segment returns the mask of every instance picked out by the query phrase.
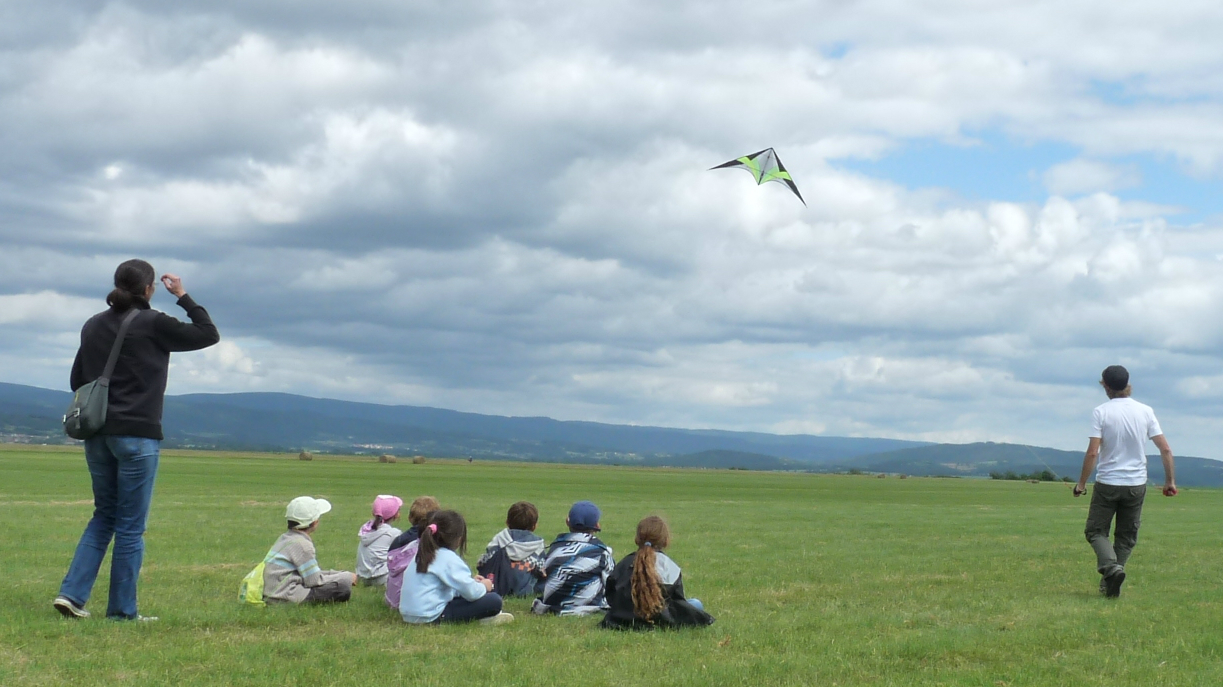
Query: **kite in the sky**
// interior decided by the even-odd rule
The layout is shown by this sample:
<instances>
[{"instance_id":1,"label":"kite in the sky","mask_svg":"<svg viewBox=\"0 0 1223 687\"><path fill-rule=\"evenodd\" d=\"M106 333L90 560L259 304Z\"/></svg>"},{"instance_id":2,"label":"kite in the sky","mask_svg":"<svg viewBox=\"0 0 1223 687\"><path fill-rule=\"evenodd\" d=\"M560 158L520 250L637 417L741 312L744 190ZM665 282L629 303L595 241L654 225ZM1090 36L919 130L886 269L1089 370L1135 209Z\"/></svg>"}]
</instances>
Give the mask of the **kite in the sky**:
<instances>
[{"instance_id":1,"label":"kite in the sky","mask_svg":"<svg viewBox=\"0 0 1223 687\"><path fill-rule=\"evenodd\" d=\"M756 180L758 185L771 181L783 183L795 194L804 205L806 204L790 175L772 148L768 148L758 152L732 160L710 169L737 168L745 169L750 172Z\"/></svg>"}]
</instances>

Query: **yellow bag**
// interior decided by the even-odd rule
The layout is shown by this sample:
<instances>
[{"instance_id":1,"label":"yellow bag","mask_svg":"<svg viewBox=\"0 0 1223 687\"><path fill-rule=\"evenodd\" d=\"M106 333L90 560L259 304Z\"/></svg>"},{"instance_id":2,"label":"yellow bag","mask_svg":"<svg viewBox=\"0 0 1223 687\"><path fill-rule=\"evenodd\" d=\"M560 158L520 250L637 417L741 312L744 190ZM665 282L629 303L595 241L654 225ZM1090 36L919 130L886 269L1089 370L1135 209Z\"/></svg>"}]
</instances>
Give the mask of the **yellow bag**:
<instances>
[{"instance_id":1,"label":"yellow bag","mask_svg":"<svg viewBox=\"0 0 1223 687\"><path fill-rule=\"evenodd\" d=\"M265 606L266 604L263 598L264 584L264 579L263 579L266 561L262 561L241 580L238 598L240 602L260 606Z\"/></svg>"}]
</instances>

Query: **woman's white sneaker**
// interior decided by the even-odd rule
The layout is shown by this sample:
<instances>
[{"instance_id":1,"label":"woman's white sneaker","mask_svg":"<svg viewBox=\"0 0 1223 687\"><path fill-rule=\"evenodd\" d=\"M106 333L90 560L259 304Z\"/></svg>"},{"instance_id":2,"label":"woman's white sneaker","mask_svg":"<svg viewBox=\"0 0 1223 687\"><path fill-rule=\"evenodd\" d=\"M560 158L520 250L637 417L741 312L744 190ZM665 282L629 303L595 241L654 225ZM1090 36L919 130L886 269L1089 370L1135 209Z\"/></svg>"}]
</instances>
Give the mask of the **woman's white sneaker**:
<instances>
[{"instance_id":1,"label":"woman's white sneaker","mask_svg":"<svg viewBox=\"0 0 1223 687\"><path fill-rule=\"evenodd\" d=\"M500 625L513 622L514 618L512 614L505 612L501 612L497 615L482 619L479 622L484 625Z\"/></svg>"},{"instance_id":2,"label":"woman's white sneaker","mask_svg":"<svg viewBox=\"0 0 1223 687\"><path fill-rule=\"evenodd\" d=\"M65 617L70 618L88 618L91 614L82 607L77 605L71 600L63 596L57 596L53 603L54 608Z\"/></svg>"}]
</instances>

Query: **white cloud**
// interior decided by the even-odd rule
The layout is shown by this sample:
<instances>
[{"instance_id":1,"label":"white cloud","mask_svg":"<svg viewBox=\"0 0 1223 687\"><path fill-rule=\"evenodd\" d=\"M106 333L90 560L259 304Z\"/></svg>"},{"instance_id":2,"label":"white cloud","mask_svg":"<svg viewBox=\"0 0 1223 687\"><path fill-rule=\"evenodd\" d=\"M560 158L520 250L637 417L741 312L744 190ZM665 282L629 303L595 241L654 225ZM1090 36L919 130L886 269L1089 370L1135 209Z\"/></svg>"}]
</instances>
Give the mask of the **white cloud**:
<instances>
[{"instance_id":1,"label":"white cloud","mask_svg":"<svg viewBox=\"0 0 1223 687\"><path fill-rule=\"evenodd\" d=\"M0 280L0 379L62 386L81 321L100 308L115 264L136 254L181 274L220 326L225 341L207 352L175 356L172 391L270 390L576 419L919 438L1014 439L1079 448L1086 410L1098 400L1092 378L1107 362L1126 360L1167 428L1186 427L1189 450L1212 451L1223 432L1202 418L1223 338L1223 277L1217 275L1223 228L1211 221L1176 227L1177 208L1119 198L1155 172L1117 161L1132 153L1174 162L1207 179L1222 169L1223 58L1216 45L1223 18L1211 2L1115 3L1103 15L1093 3L937 5L880 1L822 7L710 1L702 2L547 5L468 2L463 7L394 3L359 8L311 1L290 11L270 3L125 3L66 22L37 22L0 65ZM847 160L879 160L917 140L976 147L991 136L1074 149L1076 157L1037 174L1053 197L1025 203L925 187L921 168L910 187L839 168ZM779 185L756 186L741 172L706 172L727 158L776 145L804 192L806 208ZM154 306L182 315L162 294Z\"/></svg>"},{"instance_id":2,"label":"white cloud","mask_svg":"<svg viewBox=\"0 0 1223 687\"><path fill-rule=\"evenodd\" d=\"M45 290L40 292L5 295L0 295L0 325L31 325L42 328L77 326L97 310L95 304L87 299L69 296L53 291Z\"/></svg>"},{"instance_id":3,"label":"white cloud","mask_svg":"<svg viewBox=\"0 0 1223 687\"><path fill-rule=\"evenodd\" d=\"M1118 165L1079 158L1055 165L1047 170L1043 176L1044 186L1053 194L1068 196L1099 192L1110 192L1137 186L1142 182L1141 174L1136 164Z\"/></svg>"}]
</instances>

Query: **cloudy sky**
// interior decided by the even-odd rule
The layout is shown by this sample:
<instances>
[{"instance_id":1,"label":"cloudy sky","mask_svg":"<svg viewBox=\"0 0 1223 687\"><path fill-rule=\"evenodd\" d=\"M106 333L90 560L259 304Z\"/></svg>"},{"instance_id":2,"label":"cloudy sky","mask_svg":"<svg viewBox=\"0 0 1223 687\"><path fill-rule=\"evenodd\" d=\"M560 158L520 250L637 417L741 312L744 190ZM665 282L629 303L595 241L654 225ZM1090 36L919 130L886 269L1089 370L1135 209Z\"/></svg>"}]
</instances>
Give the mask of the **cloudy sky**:
<instances>
[{"instance_id":1,"label":"cloudy sky","mask_svg":"<svg viewBox=\"0 0 1223 687\"><path fill-rule=\"evenodd\" d=\"M116 264L136 255L177 274L223 330L221 346L175 357L171 393L263 390L484 412L643 424L954 441L996 440L1082 449L1102 367L1119 362L1131 368L1137 398L1153 404L1177 453L1223 458L1223 108L1223 17L1216 2L850 1L543 2L532 0L89 2L0 3L0 380L64 389L82 321L101 308ZM745 172L707 168L770 145L779 152L807 200L806 208L778 183L757 187ZM153 305L181 316L164 291Z\"/></svg>"}]
</instances>

